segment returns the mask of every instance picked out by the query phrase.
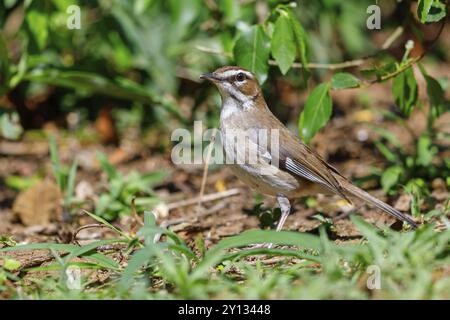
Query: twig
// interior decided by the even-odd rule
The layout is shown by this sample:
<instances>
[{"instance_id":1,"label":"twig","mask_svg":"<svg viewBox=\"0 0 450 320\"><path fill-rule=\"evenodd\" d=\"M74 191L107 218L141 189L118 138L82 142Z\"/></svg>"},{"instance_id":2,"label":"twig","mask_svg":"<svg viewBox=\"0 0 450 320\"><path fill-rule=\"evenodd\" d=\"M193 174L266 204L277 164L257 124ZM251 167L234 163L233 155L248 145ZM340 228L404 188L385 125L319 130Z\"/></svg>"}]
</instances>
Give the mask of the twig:
<instances>
[{"instance_id":1,"label":"twig","mask_svg":"<svg viewBox=\"0 0 450 320\"><path fill-rule=\"evenodd\" d=\"M224 191L206 195L205 194L202 198L202 202L208 202L217 200L229 197L235 196L241 193L240 189L238 188L235 188L227 190ZM195 197L190 199L178 201L173 203L168 204L168 211L172 210L176 208L194 205L197 204L200 199L199 197Z\"/></svg>"},{"instance_id":2,"label":"twig","mask_svg":"<svg viewBox=\"0 0 450 320\"><path fill-rule=\"evenodd\" d=\"M404 29L402 26L400 26L395 29L395 30L385 41L382 46L381 45L382 50L386 50L397 40L399 36L403 33Z\"/></svg>"},{"instance_id":3,"label":"twig","mask_svg":"<svg viewBox=\"0 0 450 320\"><path fill-rule=\"evenodd\" d=\"M217 131L216 128L214 128L211 135L211 139L210 143L208 147L207 158L206 156L205 162L202 179L201 187L199 195L199 198L197 206L196 213L199 214L201 207L201 206L203 199L204 191L206 183L209 165L213 148L214 146L215 140L215 136Z\"/></svg>"},{"instance_id":4,"label":"twig","mask_svg":"<svg viewBox=\"0 0 450 320\"><path fill-rule=\"evenodd\" d=\"M360 59L352 60L339 63L332 63L328 64L324 63L307 63L307 67L311 69L328 69L332 70L353 67L361 65L368 59L366 58L362 58ZM221 56L231 58L232 54L230 53L216 50L202 46L196 46L196 49L203 52ZM303 64L297 62L292 65L293 68L303 68ZM276 66L279 64L274 60L271 59L268 61L269 65Z\"/></svg>"},{"instance_id":5,"label":"twig","mask_svg":"<svg viewBox=\"0 0 450 320\"><path fill-rule=\"evenodd\" d=\"M73 242L79 246L81 246L76 238L79 232L85 229L92 228L108 228L108 226L101 224L90 224L79 227L76 231L75 231L72 237L71 242Z\"/></svg>"},{"instance_id":6,"label":"twig","mask_svg":"<svg viewBox=\"0 0 450 320\"><path fill-rule=\"evenodd\" d=\"M240 191L238 188L234 188L225 191L207 195L185 200L179 201L174 203L168 204L168 209L169 211L173 209L192 205L196 204L203 202L207 202L221 199L234 196L240 193ZM205 217L222 209L226 206L226 203L221 202L209 209L197 214L195 217L190 219L186 218L182 218L171 220L161 222L160 227L165 228L170 226L188 222L192 223L196 222L200 218ZM154 238L154 243L160 240L161 234L157 233Z\"/></svg>"},{"instance_id":7,"label":"twig","mask_svg":"<svg viewBox=\"0 0 450 320\"><path fill-rule=\"evenodd\" d=\"M342 69L359 66L365 63L368 59L372 58L377 55L382 51L387 50L398 38L403 32L404 28L400 26L390 35L382 45L382 49L371 55L361 58L353 60L346 61L338 63L316 63L312 62L307 64L307 68L314 69L327 69L331 70ZM231 58L232 54L228 52L225 52L217 50L202 46L196 46L196 49L203 52L221 56ZM293 68L304 68L303 64L297 62L292 65ZM269 60L268 64L274 66L278 65L276 61L272 60Z\"/></svg>"},{"instance_id":8,"label":"twig","mask_svg":"<svg viewBox=\"0 0 450 320\"><path fill-rule=\"evenodd\" d=\"M197 222L200 218L204 218L212 214L225 208L227 204L222 202L221 202L210 208L206 210L205 210L198 215L192 218L182 218L164 221L160 224L161 227L166 228L170 226L171 226L184 223L193 223Z\"/></svg>"},{"instance_id":9,"label":"twig","mask_svg":"<svg viewBox=\"0 0 450 320\"><path fill-rule=\"evenodd\" d=\"M226 203L220 202L222 203L219 203L207 210L205 210L196 216L192 218L188 219L189 218L181 218L172 220L164 221L160 224L160 227L164 228L168 228L168 227L181 224L186 223L192 224L196 222L201 218L203 218L212 214L226 207ZM155 235L154 240L155 243L159 241L161 237L162 233L159 233ZM183 227L182 229L176 231L180 231L184 229Z\"/></svg>"},{"instance_id":10,"label":"twig","mask_svg":"<svg viewBox=\"0 0 450 320\"><path fill-rule=\"evenodd\" d=\"M326 63L308 63L306 66L311 69L327 69L331 70L342 69L359 66L365 63L369 59L374 57L383 51L387 50L399 37L404 32L404 28L400 26L389 36L383 44L380 50L373 54L359 59L351 60L338 63L324 64ZM396 76L421 60L435 44L439 38L444 28L447 17L441 21L441 25L439 30L435 37L430 41L431 43L421 54L421 55L411 60L406 64L397 70L380 78L366 82L362 82L359 87L369 86L375 83L383 82ZM197 46L197 49L204 52L228 57L232 57L231 53L217 51L213 49ZM305 68L301 63L295 63L291 66L294 68ZM276 61L272 60L269 60L269 65L278 65Z\"/></svg>"},{"instance_id":11,"label":"twig","mask_svg":"<svg viewBox=\"0 0 450 320\"><path fill-rule=\"evenodd\" d=\"M407 63L395 71L391 73L379 78L380 79L375 79L367 83L370 84L368 85L372 84L385 81L394 77L413 66L415 64L425 57L425 56L434 46L442 33L443 30L445 26L445 23L447 19L446 18L442 20L439 30L435 36L430 42L430 45L427 46L420 55L412 59Z\"/></svg>"}]
</instances>

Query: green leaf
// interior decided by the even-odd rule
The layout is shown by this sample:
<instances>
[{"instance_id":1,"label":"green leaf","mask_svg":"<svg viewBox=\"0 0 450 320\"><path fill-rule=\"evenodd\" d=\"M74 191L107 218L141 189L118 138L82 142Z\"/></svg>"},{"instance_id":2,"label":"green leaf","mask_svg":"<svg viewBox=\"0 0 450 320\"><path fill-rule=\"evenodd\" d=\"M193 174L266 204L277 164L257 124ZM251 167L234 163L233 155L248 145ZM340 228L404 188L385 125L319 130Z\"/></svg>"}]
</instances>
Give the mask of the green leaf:
<instances>
[{"instance_id":1,"label":"green leaf","mask_svg":"<svg viewBox=\"0 0 450 320\"><path fill-rule=\"evenodd\" d=\"M64 180L65 176L59 158L58 152L58 148L56 138L54 135L51 135L49 139L50 153L51 160L53 173L55 177L58 186L61 191L64 190Z\"/></svg>"},{"instance_id":2,"label":"green leaf","mask_svg":"<svg viewBox=\"0 0 450 320\"><path fill-rule=\"evenodd\" d=\"M68 205L72 200L74 192L76 175L77 169L77 162L76 158L73 162L68 175L66 191L65 198L65 204Z\"/></svg>"},{"instance_id":3,"label":"green leaf","mask_svg":"<svg viewBox=\"0 0 450 320\"><path fill-rule=\"evenodd\" d=\"M34 9L28 11L26 16L26 20L29 28L34 37L39 49L43 50L47 42L48 34L48 22L49 20L46 14Z\"/></svg>"},{"instance_id":4,"label":"green leaf","mask_svg":"<svg viewBox=\"0 0 450 320\"><path fill-rule=\"evenodd\" d=\"M272 243L278 245L285 245L296 246L314 251L320 253L321 249L320 241L318 237L310 234L297 232L282 231L278 232L273 230L250 230L235 236L223 239L216 245L206 252L205 258L199 264L196 268L194 274L201 274L216 264L225 259L240 257L252 254L274 254L289 255L289 251L293 255L297 255L302 258L318 262L320 261L320 256L316 256L304 253L297 250L286 250L282 252L272 249L245 250L238 253L233 253L227 254L226 251L231 248L236 248L259 243Z\"/></svg>"},{"instance_id":5,"label":"green leaf","mask_svg":"<svg viewBox=\"0 0 450 320\"><path fill-rule=\"evenodd\" d=\"M85 256L85 255L89 256L97 247L110 244L127 242L129 240L121 239L110 239L106 240L99 240L80 247L76 246L78 247L74 250L72 250L68 256L64 258L65 263L67 263L71 261L71 259L81 256Z\"/></svg>"},{"instance_id":6,"label":"green leaf","mask_svg":"<svg viewBox=\"0 0 450 320\"><path fill-rule=\"evenodd\" d=\"M422 24L436 22L444 18L447 14L446 9L446 5L438 0L419 0L417 10L418 16Z\"/></svg>"},{"instance_id":7,"label":"green leaf","mask_svg":"<svg viewBox=\"0 0 450 320\"><path fill-rule=\"evenodd\" d=\"M323 83L314 88L307 100L303 111L300 117L299 126L299 131L300 135L307 144L313 137L328 121L332 112L332 101L330 95L329 96L330 83Z\"/></svg>"},{"instance_id":8,"label":"green leaf","mask_svg":"<svg viewBox=\"0 0 450 320\"><path fill-rule=\"evenodd\" d=\"M96 252L95 252L88 254L84 255L84 257L93 260L98 266L103 268L116 270L120 270L120 265L115 261L109 257L103 254Z\"/></svg>"},{"instance_id":9,"label":"green leaf","mask_svg":"<svg viewBox=\"0 0 450 320\"><path fill-rule=\"evenodd\" d=\"M77 1L75 0L52 0L52 2L56 7L59 11L66 13L67 8L71 5L77 5Z\"/></svg>"},{"instance_id":10,"label":"green leaf","mask_svg":"<svg viewBox=\"0 0 450 320\"><path fill-rule=\"evenodd\" d=\"M102 170L106 172L109 182L119 177L119 173L115 167L109 162L105 154L100 152L98 152L97 155L97 159L99 160Z\"/></svg>"},{"instance_id":11,"label":"green leaf","mask_svg":"<svg viewBox=\"0 0 450 320\"><path fill-rule=\"evenodd\" d=\"M384 250L387 244L387 240L378 234L378 230L372 225L368 223L362 218L356 215L352 215L350 218L352 222L361 233L368 241L368 245L371 250L376 262L380 262L384 258L384 254L385 254Z\"/></svg>"},{"instance_id":12,"label":"green leaf","mask_svg":"<svg viewBox=\"0 0 450 320\"><path fill-rule=\"evenodd\" d=\"M349 73L336 73L333 77L331 83L333 88L336 89L354 88L359 86L359 81L356 77Z\"/></svg>"},{"instance_id":13,"label":"green leaf","mask_svg":"<svg viewBox=\"0 0 450 320\"><path fill-rule=\"evenodd\" d=\"M369 126L374 132L378 134L382 137L384 138L395 147L401 150L403 149L402 145L398 137L392 132L380 127L370 124L369 125Z\"/></svg>"},{"instance_id":14,"label":"green leaf","mask_svg":"<svg viewBox=\"0 0 450 320\"><path fill-rule=\"evenodd\" d=\"M10 175L5 177L4 180L5 185L9 187L18 191L21 191L31 187L33 184L40 180L39 176L35 174L36 175L34 175L30 177L25 177L18 175ZM0 244L1 242L1 236L0 238Z\"/></svg>"},{"instance_id":15,"label":"green leaf","mask_svg":"<svg viewBox=\"0 0 450 320\"><path fill-rule=\"evenodd\" d=\"M419 18L422 23L425 23L429 12L434 1L435 0L419 0L418 3L417 11L418 15Z\"/></svg>"},{"instance_id":16,"label":"green leaf","mask_svg":"<svg viewBox=\"0 0 450 320\"><path fill-rule=\"evenodd\" d=\"M170 10L172 17L173 22L179 25L179 27L185 28L196 19L200 11L203 3L199 0L187 0L183 1L173 0L168 1L171 10Z\"/></svg>"},{"instance_id":17,"label":"green leaf","mask_svg":"<svg viewBox=\"0 0 450 320\"><path fill-rule=\"evenodd\" d=\"M121 278L119 282L119 287L121 291L125 291L131 286L134 274L143 266L149 262L157 253L156 250L156 246L148 246L144 248L137 251L133 254L131 258L128 262L127 266L122 274Z\"/></svg>"},{"instance_id":18,"label":"green leaf","mask_svg":"<svg viewBox=\"0 0 450 320\"><path fill-rule=\"evenodd\" d=\"M379 81L383 76L389 75L391 73L395 72L397 68L396 62L392 61L383 64L379 66L371 67L373 68L365 69L361 70L361 74L365 77L371 77L375 76Z\"/></svg>"},{"instance_id":19,"label":"green leaf","mask_svg":"<svg viewBox=\"0 0 450 320\"><path fill-rule=\"evenodd\" d=\"M384 192L388 192L392 187L396 185L400 178L402 173L403 173L403 168L399 166L395 165L390 167L384 171L381 177L381 184L383 188Z\"/></svg>"},{"instance_id":20,"label":"green leaf","mask_svg":"<svg viewBox=\"0 0 450 320\"><path fill-rule=\"evenodd\" d=\"M13 140L17 140L21 135L23 131L23 129L20 124L19 117L19 115L15 112L2 112L2 110L0 110L0 137L3 137L7 139Z\"/></svg>"},{"instance_id":21,"label":"green leaf","mask_svg":"<svg viewBox=\"0 0 450 320\"><path fill-rule=\"evenodd\" d=\"M51 249L55 250L59 250L67 252L72 252L78 249L80 247L79 246L71 244L48 243L30 243L32 244L19 245L13 246L15 247L0 248L0 252L6 252L20 250L51 250Z\"/></svg>"},{"instance_id":22,"label":"green leaf","mask_svg":"<svg viewBox=\"0 0 450 320\"><path fill-rule=\"evenodd\" d=\"M429 166L432 162L433 158L437 152L435 145L433 148L432 142L430 136L426 135L421 135L417 143L417 164L424 166Z\"/></svg>"},{"instance_id":23,"label":"green leaf","mask_svg":"<svg viewBox=\"0 0 450 320\"><path fill-rule=\"evenodd\" d=\"M282 73L282 74L286 74L294 62L296 53L296 49L293 30L292 31L292 26L288 17L286 14L281 14L276 21L272 38L271 49L272 55L277 63Z\"/></svg>"},{"instance_id":24,"label":"green leaf","mask_svg":"<svg viewBox=\"0 0 450 320\"><path fill-rule=\"evenodd\" d=\"M19 269L21 265L22 264L18 261L13 259L7 258L5 258L3 264L3 268L9 271L13 271Z\"/></svg>"},{"instance_id":25,"label":"green leaf","mask_svg":"<svg viewBox=\"0 0 450 320\"><path fill-rule=\"evenodd\" d=\"M5 93L6 93L9 88L8 86L9 82L10 74L10 64L6 42L2 34L0 34L0 96L1 96Z\"/></svg>"},{"instance_id":26,"label":"green leaf","mask_svg":"<svg viewBox=\"0 0 450 320\"><path fill-rule=\"evenodd\" d=\"M409 68L396 76L393 82L392 90L394 97L396 105L400 108L404 115L410 116L411 112L417 101L418 95L418 89L416 80L412 68Z\"/></svg>"},{"instance_id":27,"label":"green leaf","mask_svg":"<svg viewBox=\"0 0 450 320\"><path fill-rule=\"evenodd\" d=\"M437 22L446 17L447 13L447 9L445 4L440 2L441 1L434 1L432 6L429 12L427 17L427 21L428 23Z\"/></svg>"},{"instance_id":28,"label":"green leaf","mask_svg":"<svg viewBox=\"0 0 450 320\"><path fill-rule=\"evenodd\" d=\"M85 213L98 222L106 226L117 233L118 234L124 237L129 240L131 240L131 237L125 232L118 228L114 226L110 223L101 217L89 212L90 211L83 210L84 214Z\"/></svg>"},{"instance_id":29,"label":"green leaf","mask_svg":"<svg viewBox=\"0 0 450 320\"><path fill-rule=\"evenodd\" d=\"M220 0L219 5L219 9L223 12L224 18L224 22L228 25L234 25L239 18L240 16L241 9L240 4L238 1L232 0Z\"/></svg>"},{"instance_id":30,"label":"green leaf","mask_svg":"<svg viewBox=\"0 0 450 320\"><path fill-rule=\"evenodd\" d=\"M240 66L248 69L256 75L261 84L267 79L269 52L270 54L270 40L263 30L262 26L254 26L248 31L243 33L236 42L233 52L237 64Z\"/></svg>"},{"instance_id":31,"label":"green leaf","mask_svg":"<svg viewBox=\"0 0 450 320\"><path fill-rule=\"evenodd\" d=\"M310 74L308 68L307 49L306 45L307 41L307 37L305 32L302 26L291 10L287 10L288 16L293 29L296 43L300 56L300 60L302 64L302 71L305 82L305 84Z\"/></svg>"},{"instance_id":32,"label":"green leaf","mask_svg":"<svg viewBox=\"0 0 450 320\"><path fill-rule=\"evenodd\" d=\"M391 150L387 145L380 141L376 141L374 142L376 146L381 153L388 161L392 162L396 162L398 159L398 158L397 154L392 151Z\"/></svg>"},{"instance_id":33,"label":"green leaf","mask_svg":"<svg viewBox=\"0 0 450 320\"><path fill-rule=\"evenodd\" d=\"M443 113L444 113L447 107L447 101L446 103L445 93L440 83L434 78L428 75L426 71L422 65L419 65L422 75L423 75L427 85L427 92L430 103L432 121L438 117Z\"/></svg>"}]
</instances>

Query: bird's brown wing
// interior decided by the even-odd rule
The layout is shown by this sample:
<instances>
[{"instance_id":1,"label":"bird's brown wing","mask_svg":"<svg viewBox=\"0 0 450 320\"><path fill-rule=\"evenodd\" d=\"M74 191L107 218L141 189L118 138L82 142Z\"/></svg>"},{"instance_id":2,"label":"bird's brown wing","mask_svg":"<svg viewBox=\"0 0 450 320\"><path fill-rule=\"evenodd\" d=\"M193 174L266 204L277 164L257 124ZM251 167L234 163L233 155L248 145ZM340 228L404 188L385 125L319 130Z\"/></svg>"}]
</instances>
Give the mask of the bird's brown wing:
<instances>
[{"instance_id":1,"label":"bird's brown wing","mask_svg":"<svg viewBox=\"0 0 450 320\"><path fill-rule=\"evenodd\" d=\"M338 170L327 163L315 152L294 135L272 115L270 120L271 124L271 128L279 129L279 140L280 142L278 159L271 149L271 154L274 159L278 161L279 168L301 178L317 183L330 191L339 195L348 201L351 202L345 194L343 188L334 175L347 179L338 172Z\"/></svg>"}]
</instances>

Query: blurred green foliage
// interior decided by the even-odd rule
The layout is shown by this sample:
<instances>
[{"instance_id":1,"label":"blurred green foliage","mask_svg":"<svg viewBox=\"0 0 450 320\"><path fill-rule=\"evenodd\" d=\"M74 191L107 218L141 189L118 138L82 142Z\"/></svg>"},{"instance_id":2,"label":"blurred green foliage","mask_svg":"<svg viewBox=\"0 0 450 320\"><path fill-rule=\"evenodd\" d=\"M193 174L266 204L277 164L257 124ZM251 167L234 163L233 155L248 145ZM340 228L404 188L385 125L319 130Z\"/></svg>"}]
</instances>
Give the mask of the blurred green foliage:
<instances>
[{"instance_id":1,"label":"blurred green foliage","mask_svg":"<svg viewBox=\"0 0 450 320\"><path fill-rule=\"evenodd\" d=\"M287 73L296 58L305 65L311 56L318 62L338 61L345 56L353 56L371 51L365 24L365 14L352 14L358 10L363 13L370 1L340 1L332 0L312 2L300 1L296 7L285 1L269 1L265 2L220 0L214 1L188 0L185 1L115 0L81 1L69 0L21 1L3 1L3 9L0 15L0 26L3 30L0 39L1 92L17 92L23 99L46 91L49 86L58 86L56 104L51 107L67 112L73 110L92 115L107 101L119 99L117 105L128 108L134 105L144 105L150 111L145 113L148 123L161 124L171 114L182 120L186 120L175 101L179 96L185 94L190 81L197 81L199 74L220 65L237 63L256 72L262 81L267 78L269 69L268 62L270 49L274 58L281 66L283 73ZM69 29L67 25L74 11L67 10L72 4L80 7L80 29ZM235 57L229 58L203 52L200 48L209 48ZM195 93L194 111L202 100L206 98L204 94ZM336 33L340 34L344 47L340 46ZM340 25L339 29L333 30L333 24ZM304 78L309 75L305 68ZM255 25L265 19L264 24ZM252 31L257 37L252 38ZM192 117L200 115L192 113Z\"/></svg>"},{"instance_id":2,"label":"blurred green foliage","mask_svg":"<svg viewBox=\"0 0 450 320\"><path fill-rule=\"evenodd\" d=\"M114 220L123 215L130 215L132 201L134 201L136 208L139 212L157 205L160 201L153 192L152 187L156 184L162 182L167 175L167 172L161 171L157 171L145 174L140 174L136 171L132 171L126 175L124 175L111 165L104 154L99 153L98 157L101 167L107 176L108 184L107 188L100 196L96 205L95 213L107 220Z\"/></svg>"}]
</instances>

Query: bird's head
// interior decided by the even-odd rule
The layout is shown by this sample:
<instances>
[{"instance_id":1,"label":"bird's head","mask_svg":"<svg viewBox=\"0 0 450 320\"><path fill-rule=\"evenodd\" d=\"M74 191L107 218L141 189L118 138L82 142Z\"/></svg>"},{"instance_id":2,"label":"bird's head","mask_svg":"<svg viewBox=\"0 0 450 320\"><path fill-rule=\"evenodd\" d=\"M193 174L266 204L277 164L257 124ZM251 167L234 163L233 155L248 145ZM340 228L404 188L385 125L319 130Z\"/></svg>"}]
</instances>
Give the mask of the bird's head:
<instances>
[{"instance_id":1,"label":"bird's head","mask_svg":"<svg viewBox=\"0 0 450 320\"><path fill-rule=\"evenodd\" d=\"M227 67L222 67L210 73L203 74L200 78L208 80L215 84L218 88L222 98L225 101L232 98L236 104L243 105L248 105L260 98L261 98L261 90L257 79L254 74L242 68L233 66L225 66Z\"/></svg>"}]
</instances>

